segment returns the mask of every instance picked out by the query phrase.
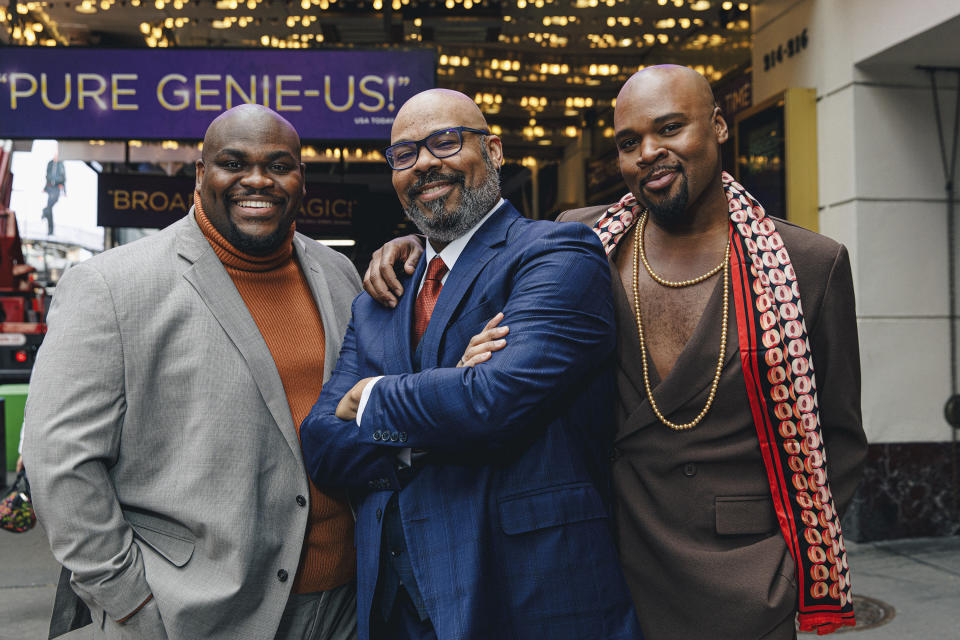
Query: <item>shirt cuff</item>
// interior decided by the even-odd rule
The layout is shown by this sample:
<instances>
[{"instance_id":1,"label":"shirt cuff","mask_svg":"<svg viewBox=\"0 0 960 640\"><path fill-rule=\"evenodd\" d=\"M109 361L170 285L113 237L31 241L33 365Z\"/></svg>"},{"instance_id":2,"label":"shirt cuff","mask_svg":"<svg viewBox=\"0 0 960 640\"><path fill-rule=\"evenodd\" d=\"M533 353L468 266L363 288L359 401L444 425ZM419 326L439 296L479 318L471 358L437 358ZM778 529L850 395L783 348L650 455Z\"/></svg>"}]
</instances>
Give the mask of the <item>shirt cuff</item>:
<instances>
[{"instance_id":1,"label":"shirt cuff","mask_svg":"<svg viewBox=\"0 0 960 640\"><path fill-rule=\"evenodd\" d=\"M376 383L384 376L376 376L366 385L361 394L361 397L358 405L356 419L358 426L361 424L362 416L372 391Z\"/></svg>"}]
</instances>

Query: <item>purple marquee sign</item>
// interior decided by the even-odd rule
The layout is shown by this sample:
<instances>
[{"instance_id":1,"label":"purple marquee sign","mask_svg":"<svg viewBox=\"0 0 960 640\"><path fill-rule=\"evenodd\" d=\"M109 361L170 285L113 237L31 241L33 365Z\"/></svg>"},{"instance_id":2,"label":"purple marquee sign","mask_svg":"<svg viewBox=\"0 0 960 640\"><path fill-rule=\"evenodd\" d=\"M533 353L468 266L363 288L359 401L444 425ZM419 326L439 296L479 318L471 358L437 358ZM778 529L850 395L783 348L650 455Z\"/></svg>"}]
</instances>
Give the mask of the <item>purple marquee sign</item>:
<instances>
[{"instance_id":1,"label":"purple marquee sign","mask_svg":"<svg viewBox=\"0 0 960 640\"><path fill-rule=\"evenodd\" d=\"M307 51L204 49L105 49L16 47L0 49L0 138L200 139L210 121L226 108L250 102L266 105L290 120L304 139L346 140L387 139L396 111L411 95L434 86L434 52L430 50L329 50Z\"/></svg>"}]
</instances>

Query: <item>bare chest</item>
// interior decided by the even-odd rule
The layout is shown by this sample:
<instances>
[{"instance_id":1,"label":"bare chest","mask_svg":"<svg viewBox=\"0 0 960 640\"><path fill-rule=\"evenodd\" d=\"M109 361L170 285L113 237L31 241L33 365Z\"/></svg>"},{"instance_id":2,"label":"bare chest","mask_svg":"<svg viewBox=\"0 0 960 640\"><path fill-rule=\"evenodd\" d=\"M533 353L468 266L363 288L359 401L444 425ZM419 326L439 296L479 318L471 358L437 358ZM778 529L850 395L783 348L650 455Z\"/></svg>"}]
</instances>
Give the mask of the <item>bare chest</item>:
<instances>
[{"instance_id":1,"label":"bare chest","mask_svg":"<svg viewBox=\"0 0 960 640\"><path fill-rule=\"evenodd\" d=\"M655 282L641 265L636 277L640 314L646 347L652 362L661 380L670 373L698 326L720 275L716 276L696 285L680 288L665 287ZM634 297L634 275L632 242L618 253L616 265L636 322L636 303Z\"/></svg>"}]
</instances>

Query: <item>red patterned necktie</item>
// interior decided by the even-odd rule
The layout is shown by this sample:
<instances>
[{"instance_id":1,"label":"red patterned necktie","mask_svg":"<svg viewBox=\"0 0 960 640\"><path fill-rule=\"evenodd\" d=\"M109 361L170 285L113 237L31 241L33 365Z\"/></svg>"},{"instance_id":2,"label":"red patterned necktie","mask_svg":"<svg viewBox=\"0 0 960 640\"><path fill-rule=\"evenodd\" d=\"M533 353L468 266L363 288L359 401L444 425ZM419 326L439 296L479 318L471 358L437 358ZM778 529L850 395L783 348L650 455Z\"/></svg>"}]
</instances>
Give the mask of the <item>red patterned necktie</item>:
<instances>
[{"instance_id":1,"label":"red patterned necktie","mask_svg":"<svg viewBox=\"0 0 960 640\"><path fill-rule=\"evenodd\" d=\"M428 265L423 285L416 300L413 333L413 347L417 346L428 325L439 294L442 287L442 279L448 268L437 254Z\"/></svg>"}]
</instances>

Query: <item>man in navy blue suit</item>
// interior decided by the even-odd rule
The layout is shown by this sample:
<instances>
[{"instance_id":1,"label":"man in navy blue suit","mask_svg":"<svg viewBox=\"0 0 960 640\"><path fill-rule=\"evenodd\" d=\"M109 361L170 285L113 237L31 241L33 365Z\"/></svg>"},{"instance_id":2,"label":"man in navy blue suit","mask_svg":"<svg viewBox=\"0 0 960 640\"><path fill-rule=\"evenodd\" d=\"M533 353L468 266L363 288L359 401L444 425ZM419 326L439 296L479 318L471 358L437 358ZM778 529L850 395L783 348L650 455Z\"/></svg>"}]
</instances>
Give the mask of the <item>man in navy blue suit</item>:
<instances>
[{"instance_id":1,"label":"man in navy blue suit","mask_svg":"<svg viewBox=\"0 0 960 640\"><path fill-rule=\"evenodd\" d=\"M616 343L608 263L596 235L587 226L527 220L499 196L499 168L504 158L500 138L490 133L482 113L467 95L437 88L414 96L397 113L386 158L393 171L393 183L408 216L428 238L427 249L413 276L403 281L407 294L392 308L382 307L365 293L357 297L336 369L300 430L306 466L316 485L351 488L357 513L358 604L360 640L406 639L629 640L642 637L620 569L608 517L609 498L608 457L613 435L611 358ZM476 336L501 335L507 325L511 331L511 348L476 358ZM501 332L484 331L484 323L502 309Z\"/></svg>"}]
</instances>

